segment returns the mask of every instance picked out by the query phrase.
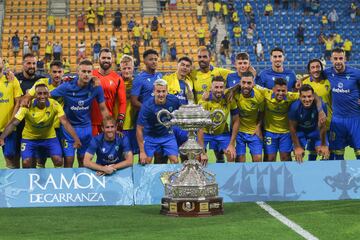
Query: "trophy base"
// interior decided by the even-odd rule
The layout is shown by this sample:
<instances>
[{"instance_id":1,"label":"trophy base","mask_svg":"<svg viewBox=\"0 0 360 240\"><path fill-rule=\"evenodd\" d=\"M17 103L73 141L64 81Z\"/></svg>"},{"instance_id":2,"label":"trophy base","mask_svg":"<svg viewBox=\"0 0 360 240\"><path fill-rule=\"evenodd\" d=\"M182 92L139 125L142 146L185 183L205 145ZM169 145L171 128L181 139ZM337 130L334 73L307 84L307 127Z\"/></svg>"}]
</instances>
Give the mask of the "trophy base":
<instances>
[{"instance_id":1,"label":"trophy base","mask_svg":"<svg viewBox=\"0 0 360 240\"><path fill-rule=\"evenodd\" d=\"M161 204L161 208L160 213L164 215L178 217L205 217L219 215L223 215L223 201L222 197L207 198L203 200L191 199L173 199L164 197L166 198L162 198Z\"/></svg>"}]
</instances>

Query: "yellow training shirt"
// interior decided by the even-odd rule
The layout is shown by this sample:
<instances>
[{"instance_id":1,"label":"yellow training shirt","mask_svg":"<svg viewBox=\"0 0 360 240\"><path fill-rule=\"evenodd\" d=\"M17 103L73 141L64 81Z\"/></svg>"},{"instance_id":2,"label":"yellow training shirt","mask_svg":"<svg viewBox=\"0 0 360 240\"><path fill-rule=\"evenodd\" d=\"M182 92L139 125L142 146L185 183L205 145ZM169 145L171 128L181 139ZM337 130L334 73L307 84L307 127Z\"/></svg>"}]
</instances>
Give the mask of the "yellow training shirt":
<instances>
[{"instance_id":1,"label":"yellow training shirt","mask_svg":"<svg viewBox=\"0 0 360 240\"><path fill-rule=\"evenodd\" d=\"M264 112L265 110L264 125L264 130L274 133L289 133L288 116L288 110L290 105L299 98L299 93L292 92L288 92L285 98L279 102L275 98L275 96L272 90L270 90L258 87L258 89L263 95L265 99Z\"/></svg>"},{"instance_id":2,"label":"yellow training shirt","mask_svg":"<svg viewBox=\"0 0 360 240\"><path fill-rule=\"evenodd\" d=\"M171 94L175 95L180 93L181 89L180 90L180 85L178 77L176 72L174 73L163 76L163 80L167 81L168 87L168 93ZM186 77L185 80L185 82L189 85L191 89L193 88L192 84L193 84L190 77Z\"/></svg>"},{"instance_id":3,"label":"yellow training shirt","mask_svg":"<svg viewBox=\"0 0 360 240\"><path fill-rule=\"evenodd\" d=\"M0 132L2 132L9 121L11 120L14 109L15 103L15 98L21 97L23 93L20 87L19 81L15 78L11 81L8 81L8 80L4 74L0 79L0 107L1 111L0 118Z\"/></svg>"},{"instance_id":4,"label":"yellow training shirt","mask_svg":"<svg viewBox=\"0 0 360 240\"><path fill-rule=\"evenodd\" d=\"M226 80L228 74L234 72L232 71L227 69L210 66L210 71L209 71L205 73L199 70L193 70L191 73L191 78L193 82L194 93L195 97L195 101L197 102L201 99L203 94L210 91L212 82L212 78L215 76L221 76ZM226 86L226 81L225 84Z\"/></svg>"},{"instance_id":5,"label":"yellow training shirt","mask_svg":"<svg viewBox=\"0 0 360 240\"><path fill-rule=\"evenodd\" d=\"M346 40L343 45L344 51L351 51L352 47L352 42L350 40Z\"/></svg>"},{"instance_id":6,"label":"yellow training shirt","mask_svg":"<svg viewBox=\"0 0 360 240\"><path fill-rule=\"evenodd\" d=\"M224 95L223 97L219 102L210 99L206 101L201 99L198 104L201 104L204 109L210 112L214 112L216 110L221 110L224 112L225 116L224 122L217 127L213 129L214 131L210 134L215 135L219 135L225 133L229 133L229 128L227 122L227 120L229 116L230 111L238 109L235 101L233 101L229 104ZM209 132L210 128L206 128L205 127L204 132L208 134L211 132ZM210 98L211 98L211 92L210 94Z\"/></svg>"},{"instance_id":7,"label":"yellow training shirt","mask_svg":"<svg viewBox=\"0 0 360 240\"><path fill-rule=\"evenodd\" d=\"M44 109L39 109L36 105L36 98L31 103L30 108L21 107L14 117L20 121L25 119L25 126L22 135L23 139L35 140L50 139L56 137L55 126L55 119L64 116L64 112L62 107L57 101L49 98Z\"/></svg>"},{"instance_id":8,"label":"yellow training shirt","mask_svg":"<svg viewBox=\"0 0 360 240\"><path fill-rule=\"evenodd\" d=\"M263 112L264 110L264 97L263 95L258 89L254 88L251 93L251 96L247 98L245 97L241 94L236 95L235 98L239 112L240 119L239 132L241 132L249 134L255 134L256 127L257 125L259 112Z\"/></svg>"}]
</instances>

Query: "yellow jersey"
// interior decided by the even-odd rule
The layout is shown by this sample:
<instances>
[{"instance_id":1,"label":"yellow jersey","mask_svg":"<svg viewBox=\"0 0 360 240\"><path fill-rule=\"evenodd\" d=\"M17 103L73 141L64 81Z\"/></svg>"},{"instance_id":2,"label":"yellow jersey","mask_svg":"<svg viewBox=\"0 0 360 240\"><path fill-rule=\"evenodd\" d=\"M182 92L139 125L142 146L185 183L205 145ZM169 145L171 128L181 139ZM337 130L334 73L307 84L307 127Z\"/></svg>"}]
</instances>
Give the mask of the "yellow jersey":
<instances>
[{"instance_id":1,"label":"yellow jersey","mask_svg":"<svg viewBox=\"0 0 360 240\"><path fill-rule=\"evenodd\" d=\"M222 7L220 2L215 2L214 7L215 12L218 13L220 12L221 8Z\"/></svg>"},{"instance_id":2,"label":"yellow jersey","mask_svg":"<svg viewBox=\"0 0 360 240\"><path fill-rule=\"evenodd\" d=\"M101 5L101 7L100 5L97 9L97 15L102 16L104 16L105 8L105 7Z\"/></svg>"},{"instance_id":3,"label":"yellow jersey","mask_svg":"<svg viewBox=\"0 0 360 240\"><path fill-rule=\"evenodd\" d=\"M259 87L256 88L263 94L265 100L264 109L265 114L264 121L264 130L274 133L289 133L288 114L288 110L291 104L299 98L299 93L295 92L288 92L285 98L281 101L277 101L274 94L272 90L266 89Z\"/></svg>"},{"instance_id":4,"label":"yellow jersey","mask_svg":"<svg viewBox=\"0 0 360 240\"><path fill-rule=\"evenodd\" d=\"M234 97L236 102L239 113L240 119L239 132L241 132L249 134L255 134L256 126L257 126L258 118L259 113L264 111L264 97L263 95L258 89L254 88L251 93L250 97L245 97L241 94L239 94Z\"/></svg>"},{"instance_id":5,"label":"yellow jersey","mask_svg":"<svg viewBox=\"0 0 360 240\"><path fill-rule=\"evenodd\" d=\"M225 116L224 121L224 122L215 128L214 127L212 135L219 135L225 133L229 133L229 128L227 122L227 120L229 116L230 111L237 110L237 105L235 101L233 101L229 104L224 95L223 97L220 101L210 100L212 99L206 100L202 100L202 98L199 102L199 104L201 104L204 109L212 113L216 110L221 110L223 111ZM210 128L206 128L205 127L204 132L208 134L210 133ZM210 99L211 97L211 92L210 94Z\"/></svg>"},{"instance_id":6,"label":"yellow jersey","mask_svg":"<svg viewBox=\"0 0 360 240\"><path fill-rule=\"evenodd\" d=\"M0 79L0 107L1 111L0 118L0 132L2 132L7 124L11 119L13 114L15 103L15 98L21 97L23 93L21 89L19 81L15 78L11 81L8 80L4 74Z\"/></svg>"},{"instance_id":7,"label":"yellow jersey","mask_svg":"<svg viewBox=\"0 0 360 240\"><path fill-rule=\"evenodd\" d=\"M49 92L50 92L56 88L55 86L51 84L51 79L45 78L41 78L36 81L32 88L28 90L28 94L33 97L35 97L35 89L37 85L41 84L45 84L48 88ZM55 122L54 126L55 128L59 128L60 126L60 122L58 118L55 118ZM63 108L64 104L64 103L62 98L58 98L56 99L58 102Z\"/></svg>"},{"instance_id":8,"label":"yellow jersey","mask_svg":"<svg viewBox=\"0 0 360 240\"><path fill-rule=\"evenodd\" d=\"M140 27L136 26L134 26L133 31L134 37L140 37L141 36L141 32Z\"/></svg>"},{"instance_id":9,"label":"yellow jersey","mask_svg":"<svg viewBox=\"0 0 360 240\"><path fill-rule=\"evenodd\" d=\"M164 80L167 82L168 86L168 93L171 94L175 95L180 93L181 90L179 80L177 74L177 72L174 72L174 73L163 76L163 80ZM189 85L191 89L193 88L193 84L190 77L186 77L185 80L185 82Z\"/></svg>"},{"instance_id":10,"label":"yellow jersey","mask_svg":"<svg viewBox=\"0 0 360 240\"><path fill-rule=\"evenodd\" d=\"M131 92L133 80L127 81L124 78L124 82L126 87L126 110L124 122L123 126L123 130L129 130L134 129L136 118L137 111L132 107L130 98L131 96Z\"/></svg>"},{"instance_id":11,"label":"yellow jersey","mask_svg":"<svg viewBox=\"0 0 360 240\"><path fill-rule=\"evenodd\" d=\"M203 94L210 91L212 82L212 78L215 76L221 76L226 80L228 74L234 72L232 71L227 69L210 66L210 71L209 71L205 73L199 70L194 70L192 71L190 76L193 82L193 86L195 98L196 103L197 102L201 99ZM226 87L226 83L225 81L225 85Z\"/></svg>"},{"instance_id":12,"label":"yellow jersey","mask_svg":"<svg viewBox=\"0 0 360 240\"><path fill-rule=\"evenodd\" d=\"M31 102L31 106L29 108L21 107L14 117L20 121L25 119L25 126L22 135L23 139L35 140L50 139L56 137L55 126L55 119L64 116L64 112L62 107L57 101L49 98L44 109L39 109L36 105L37 98Z\"/></svg>"},{"instance_id":13,"label":"yellow jersey","mask_svg":"<svg viewBox=\"0 0 360 240\"><path fill-rule=\"evenodd\" d=\"M271 4L267 4L265 7L265 11L268 12L272 12L273 10L273 8Z\"/></svg>"},{"instance_id":14,"label":"yellow jersey","mask_svg":"<svg viewBox=\"0 0 360 240\"><path fill-rule=\"evenodd\" d=\"M332 115L332 108L331 89L329 80L327 79L322 80L319 82L311 81L310 76L304 80L303 83L304 84L308 84L313 88L315 93L319 96L326 105L327 109L327 118L326 123L327 129L329 129Z\"/></svg>"}]
</instances>

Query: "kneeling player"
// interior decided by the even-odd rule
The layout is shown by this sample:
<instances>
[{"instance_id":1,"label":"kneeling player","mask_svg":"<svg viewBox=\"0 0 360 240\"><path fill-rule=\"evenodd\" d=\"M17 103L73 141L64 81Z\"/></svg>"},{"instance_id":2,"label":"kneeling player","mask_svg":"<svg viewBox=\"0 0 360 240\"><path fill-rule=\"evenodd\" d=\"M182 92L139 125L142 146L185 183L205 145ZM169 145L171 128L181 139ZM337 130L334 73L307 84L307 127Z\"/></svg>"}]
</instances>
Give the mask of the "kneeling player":
<instances>
[{"instance_id":1,"label":"kneeling player","mask_svg":"<svg viewBox=\"0 0 360 240\"><path fill-rule=\"evenodd\" d=\"M289 127L294 147L295 160L299 162L303 162L304 152L305 146L307 146L307 150L310 151L309 160L316 160L316 154L320 156L324 159L327 159L329 156L329 150L327 145L326 136L326 125L322 124L319 129L318 124L318 118L319 114L316 105L314 101L314 89L310 85L306 84L299 89L300 95L300 99L294 102L291 106L288 113L289 119ZM326 111L326 107L324 103L322 107L324 111Z\"/></svg>"},{"instance_id":2,"label":"kneeling player","mask_svg":"<svg viewBox=\"0 0 360 240\"><path fill-rule=\"evenodd\" d=\"M131 148L126 138L118 135L116 132L117 129L115 120L110 116L103 119L102 124L102 133L93 138L85 154L84 159L84 166L97 171L99 175L111 174L118 169L125 168L132 165L133 161L133 153L131 152ZM95 153L97 154L96 162L92 162L92 159Z\"/></svg>"},{"instance_id":3,"label":"kneeling player","mask_svg":"<svg viewBox=\"0 0 360 240\"><path fill-rule=\"evenodd\" d=\"M71 125L68 121L61 106L57 101L48 98L49 96L49 90L45 84L40 84L35 87L36 97L31 103L29 108L21 107L14 117L7 126L0 137L0 145L3 145L5 137L9 135L20 122L25 118L25 125L22 136L21 149L21 153L23 161L23 168L36 168L36 157L38 152L42 151L46 151L52 159L55 167L62 167L63 163L62 158L62 150L56 135L54 126L56 118L58 118L65 129L71 136L74 140L74 148L79 148L81 144L79 139Z\"/></svg>"}]
</instances>

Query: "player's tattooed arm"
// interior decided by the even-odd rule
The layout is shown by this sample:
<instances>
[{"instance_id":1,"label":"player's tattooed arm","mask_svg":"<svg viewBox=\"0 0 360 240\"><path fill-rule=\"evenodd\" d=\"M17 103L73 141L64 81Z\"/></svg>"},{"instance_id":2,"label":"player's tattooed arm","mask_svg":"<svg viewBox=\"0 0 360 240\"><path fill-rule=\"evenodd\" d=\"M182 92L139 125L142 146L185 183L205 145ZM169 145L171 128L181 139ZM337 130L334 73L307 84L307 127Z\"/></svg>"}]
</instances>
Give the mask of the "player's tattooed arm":
<instances>
[{"instance_id":1,"label":"player's tattooed arm","mask_svg":"<svg viewBox=\"0 0 360 240\"><path fill-rule=\"evenodd\" d=\"M322 106L322 102L320 97L315 93L314 96L315 94L315 98L314 100L316 104L317 109L319 114L318 117L318 126L322 126L326 123L326 119L327 117L325 112Z\"/></svg>"}]
</instances>

